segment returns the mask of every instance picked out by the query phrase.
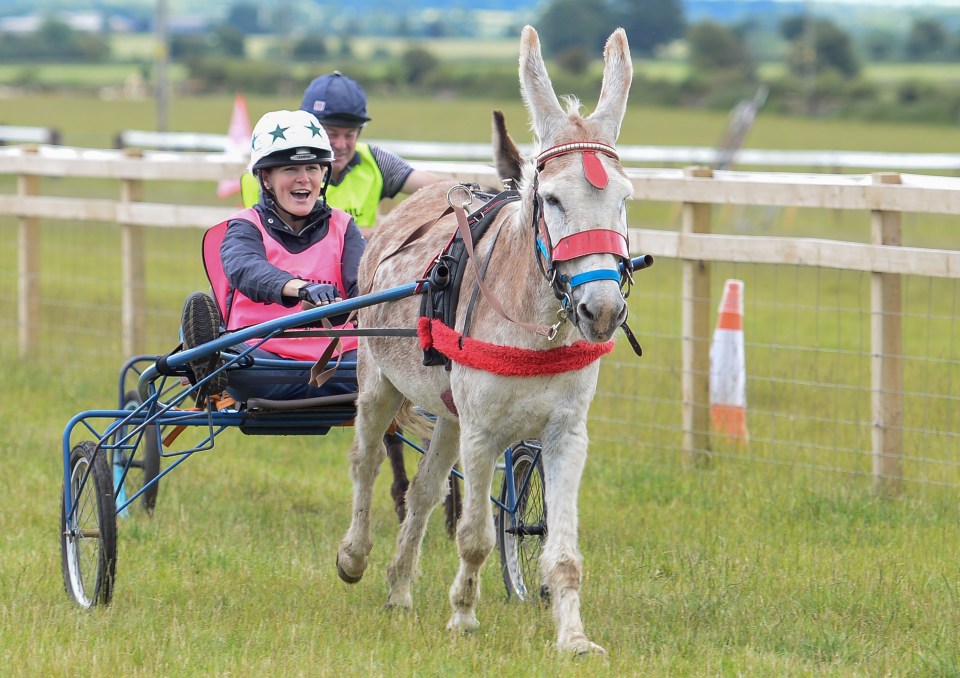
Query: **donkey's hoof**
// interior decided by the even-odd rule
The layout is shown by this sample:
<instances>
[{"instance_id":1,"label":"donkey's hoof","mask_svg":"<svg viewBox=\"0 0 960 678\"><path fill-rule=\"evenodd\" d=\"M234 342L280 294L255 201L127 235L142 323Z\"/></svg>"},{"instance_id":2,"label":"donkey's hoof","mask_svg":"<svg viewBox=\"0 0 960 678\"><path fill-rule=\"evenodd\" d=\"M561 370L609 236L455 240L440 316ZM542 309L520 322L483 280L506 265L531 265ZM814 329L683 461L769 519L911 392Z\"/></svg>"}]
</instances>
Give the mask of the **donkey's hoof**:
<instances>
[{"instance_id":1,"label":"donkey's hoof","mask_svg":"<svg viewBox=\"0 0 960 678\"><path fill-rule=\"evenodd\" d=\"M400 585L395 582L390 581L387 600L385 604L385 608L390 609L412 609L413 603L411 588L408 584Z\"/></svg>"},{"instance_id":2,"label":"donkey's hoof","mask_svg":"<svg viewBox=\"0 0 960 678\"><path fill-rule=\"evenodd\" d=\"M455 612L446 626L448 630L463 633L471 633L477 631L480 625L475 613L469 613Z\"/></svg>"},{"instance_id":3,"label":"donkey's hoof","mask_svg":"<svg viewBox=\"0 0 960 678\"><path fill-rule=\"evenodd\" d=\"M558 649L563 652L568 652L577 656L596 655L606 655L606 650L602 647L590 641L582 635L562 644L558 644Z\"/></svg>"},{"instance_id":4,"label":"donkey's hoof","mask_svg":"<svg viewBox=\"0 0 960 678\"><path fill-rule=\"evenodd\" d=\"M363 569L360 570L359 574L351 574L346 571L341 564L341 554L338 552L336 560L337 572L340 579L346 583L350 584L354 584L360 581L363 575Z\"/></svg>"}]
</instances>

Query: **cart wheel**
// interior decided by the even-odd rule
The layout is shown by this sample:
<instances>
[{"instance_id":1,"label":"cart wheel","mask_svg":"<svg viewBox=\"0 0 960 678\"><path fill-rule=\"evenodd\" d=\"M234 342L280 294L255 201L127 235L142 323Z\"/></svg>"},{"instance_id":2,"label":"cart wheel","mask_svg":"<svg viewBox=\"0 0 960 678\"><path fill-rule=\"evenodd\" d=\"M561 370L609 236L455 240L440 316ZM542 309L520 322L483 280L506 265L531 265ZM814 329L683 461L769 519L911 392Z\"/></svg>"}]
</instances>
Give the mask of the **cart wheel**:
<instances>
[{"instance_id":1,"label":"cart wheel","mask_svg":"<svg viewBox=\"0 0 960 678\"><path fill-rule=\"evenodd\" d=\"M61 499L61 545L62 567L66 592L83 608L109 604L111 599L116 566L117 546L117 525L111 475L104 453L97 453L94 442L84 441L73 448L70 458L70 487L75 510L69 520L66 514L65 495Z\"/></svg>"},{"instance_id":2,"label":"cart wheel","mask_svg":"<svg viewBox=\"0 0 960 678\"><path fill-rule=\"evenodd\" d=\"M539 441L527 440L514 445L512 453L512 479L517 497L517 506L514 514L500 507L497 524L498 542L501 558L502 573L508 595L525 602L548 598L548 592L541 579L539 560L546 534L546 505L544 491L544 478ZM506 472L499 500L507 506L507 489L511 474Z\"/></svg>"},{"instance_id":3,"label":"cart wheel","mask_svg":"<svg viewBox=\"0 0 960 678\"><path fill-rule=\"evenodd\" d=\"M109 450L109 459L113 474L113 483L117 506L121 506L142 487L157 477L159 473L161 457L159 452L158 437L156 426L146 426L141 441L141 447L138 451L121 449ZM156 504L159 487L155 482L140 497L144 510L151 515ZM124 397L123 410L135 411L142 403L140 396L134 389L126 393ZM118 441L130 431L128 427L120 428L114 440ZM133 457L122 487L120 483L128 458Z\"/></svg>"}]
</instances>

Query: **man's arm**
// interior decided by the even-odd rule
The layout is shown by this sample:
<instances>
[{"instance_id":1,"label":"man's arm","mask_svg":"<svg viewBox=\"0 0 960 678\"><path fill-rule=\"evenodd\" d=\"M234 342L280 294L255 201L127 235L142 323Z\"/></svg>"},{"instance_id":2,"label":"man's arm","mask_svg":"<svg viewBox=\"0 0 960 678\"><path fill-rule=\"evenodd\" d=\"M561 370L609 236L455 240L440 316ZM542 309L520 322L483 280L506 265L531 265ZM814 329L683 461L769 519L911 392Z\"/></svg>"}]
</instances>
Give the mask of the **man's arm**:
<instances>
[{"instance_id":1,"label":"man's arm","mask_svg":"<svg viewBox=\"0 0 960 678\"><path fill-rule=\"evenodd\" d=\"M411 194L423 187L442 181L442 177L427 171L414 169L409 175L403 185L401 192L405 194Z\"/></svg>"},{"instance_id":2,"label":"man's arm","mask_svg":"<svg viewBox=\"0 0 960 678\"><path fill-rule=\"evenodd\" d=\"M401 193L406 194L411 194L420 188L441 181L441 177L430 172L415 169L407 162L394 153L377 146L371 146L370 150L381 172L384 182L381 199L394 197Z\"/></svg>"},{"instance_id":3,"label":"man's arm","mask_svg":"<svg viewBox=\"0 0 960 678\"><path fill-rule=\"evenodd\" d=\"M415 169L397 155L380 147L371 145L370 149L383 177L384 181L381 197L381 202L385 199L391 199L402 193L408 195L423 187L443 180L443 178L430 172ZM361 227L360 231L367 240L375 233L377 227Z\"/></svg>"}]
</instances>

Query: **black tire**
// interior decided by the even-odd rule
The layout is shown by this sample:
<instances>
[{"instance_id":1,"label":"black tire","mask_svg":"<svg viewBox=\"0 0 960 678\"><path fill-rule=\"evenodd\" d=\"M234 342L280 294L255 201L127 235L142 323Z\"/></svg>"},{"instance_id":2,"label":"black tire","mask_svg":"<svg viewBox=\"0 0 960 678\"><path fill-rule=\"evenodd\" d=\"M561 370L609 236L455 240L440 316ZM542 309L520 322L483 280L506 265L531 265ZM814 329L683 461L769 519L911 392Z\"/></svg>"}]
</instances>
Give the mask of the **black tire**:
<instances>
[{"instance_id":1,"label":"black tire","mask_svg":"<svg viewBox=\"0 0 960 678\"><path fill-rule=\"evenodd\" d=\"M546 522L547 512L543 469L539 442L535 440L525 440L513 446L512 461L512 475L517 501L517 509L514 515L502 508L498 509L497 531L503 579L508 595L524 602L534 602L549 597L542 579L539 561L547 531ZM500 495L500 502L507 506L509 473L505 473Z\"/></svg>"},{"instance_id":2,"label":"black tire","mask_svg":"<svg viewBox=\"0 0 960 678\"><path fill-rule=\"evenodd\" d=\"M117 552L117 524L111 471L104 454L96 451L96 444L87 440L74 447L70 456L70 476L64 481L70 483L72 499L75 509L69 522L66 514L65 487L61 497L60 533L62 570L67 594L82 607L87 608L109 604L112 598Z\"/></svg>"},{"instance_id":3,"label":"black tire","mask_svg":"<svg viewBox=\"0 0 960 678\"><path fill-rule=\"evenodd\" d=\"M220 313L215 301L209 294L197 292L190 295L186 301L182 312L181 327L184 347L188 349L195 348L218 338L222 324ZM187 363L195 378L191 383L195 384L216 372L203 386L198 389L197 394L198 403L207 396L221 394L227 387L229 381L225 371L217 371L225 364L218 351L206 357Z\"/></svg>"},{"instance_id":4,"label":"black tire","mask_svg":"<svg viewBox=\"0 0 960 678\"><path fill-rule=\"evenodd\" d=\"M157 427L152 425L146 427L137 450L109 450L109 464L113 472L115 494L118 501L124 501L159 475L161 460L158 439ZM156 506L159 485L154 483L140 497L140 504L148 514L152 514ZM132 411L141 406L142 401L136 389L125 393L122 409ZM131 455L133 456L123 486L123 492L117 491L116 482ZM129 432L130 427L122 427L112 439L118 441Z\"/></svg>"}]
</instances>

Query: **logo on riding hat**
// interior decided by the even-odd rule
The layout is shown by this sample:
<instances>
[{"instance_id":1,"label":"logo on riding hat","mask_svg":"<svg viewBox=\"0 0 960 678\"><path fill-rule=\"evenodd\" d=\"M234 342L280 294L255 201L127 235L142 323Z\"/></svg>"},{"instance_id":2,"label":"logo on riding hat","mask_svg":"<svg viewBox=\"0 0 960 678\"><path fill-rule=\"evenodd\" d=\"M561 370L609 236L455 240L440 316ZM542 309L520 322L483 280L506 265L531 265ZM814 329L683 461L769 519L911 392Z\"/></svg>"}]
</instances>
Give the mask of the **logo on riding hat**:
<instances>
[{"instance_id":1,"label":"logo on riding hat","mask_svg":"<svg viewBox=\"0 0 960 678\"><path fill-rule=\"evenodd\" d=\"M301 161L312 160L317 159L317 155L308 149L304 148L299 148L295 153L290 156L290 159L296 161Z\"/></svg>"}]
</instances>

